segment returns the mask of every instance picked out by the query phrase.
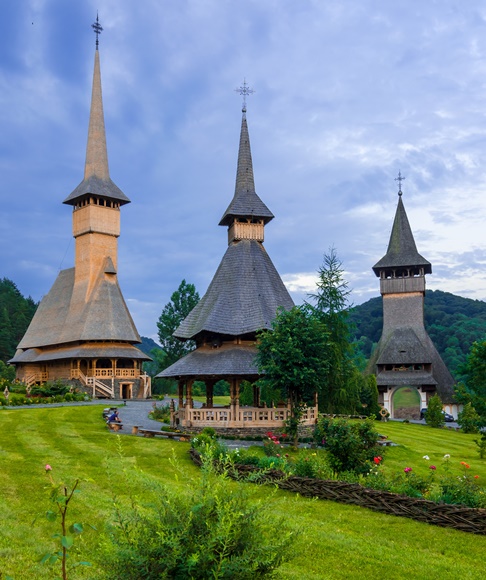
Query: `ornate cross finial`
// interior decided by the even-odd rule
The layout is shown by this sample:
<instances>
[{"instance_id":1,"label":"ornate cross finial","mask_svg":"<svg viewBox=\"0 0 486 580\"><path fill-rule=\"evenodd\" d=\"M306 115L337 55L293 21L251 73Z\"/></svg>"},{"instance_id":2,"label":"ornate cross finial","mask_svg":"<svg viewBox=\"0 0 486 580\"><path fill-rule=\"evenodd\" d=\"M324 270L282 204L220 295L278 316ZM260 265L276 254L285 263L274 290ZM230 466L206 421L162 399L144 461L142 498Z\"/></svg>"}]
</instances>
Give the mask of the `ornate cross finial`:
<instances>
[{"instance_id":1,"label":"ornate cross finial","mask_svg":"<svg viewBox=\"0 0 486 580\"><path fill-rule=\"evenodd\" d=\"M243 100L242 111L244 113L246 113L246 96L253 94L255 91L248 86L246 82L246 79L244 79L243 85L236 89L235 88L235 92L237 92L241 95L243 96Z\"/></svg>"},{"instance_id":2,"label":"ornate cross finial","mask_svg":"<svg viewBox=\"0 0 486 580\"><path fill-rule=\"evenodd\" d=\"M399 186L398 196L402 196L401 183L401 182L405 180L406 178L401 176L401 172L399 170L398 177L394 179L394 180L398 182Z\"/></svg>"},{"instance_id":3,"label":"ornate cross finial","mask_svg":"<svg viewBox=\"0 0 486 580\"><path fill-rule=\"evenodd\" d=\"M91 25L96 35L96 50L98 50L99 42L99 35L103 30L99 22L98 12L97 15L96 22Z\"/></svg>"}]
</instances>

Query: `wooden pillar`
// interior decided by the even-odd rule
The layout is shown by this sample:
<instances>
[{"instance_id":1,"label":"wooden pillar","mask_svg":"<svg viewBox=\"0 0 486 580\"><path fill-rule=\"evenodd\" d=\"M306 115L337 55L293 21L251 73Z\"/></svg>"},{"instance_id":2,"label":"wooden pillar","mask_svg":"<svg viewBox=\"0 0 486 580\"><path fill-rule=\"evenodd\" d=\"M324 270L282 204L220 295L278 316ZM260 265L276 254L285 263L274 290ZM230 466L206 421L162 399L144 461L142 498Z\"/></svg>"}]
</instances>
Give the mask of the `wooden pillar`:
<instances>
[{"instance_id":1,"label":"wooden pillar","mask_svg":"<svg viewBox=\"0 0 486 580\"><path fill-rule=\"evenodd\" d=\"M240 385L240 381L241 379L237 378L239 379L234 379L235 383L235 420L239 420L239 405Z\"/></svg>"},{"instance_id":2,"label":"wooden pillar","mask_svg":"<svg viewBox=\"0 0 486 580\"><path fill-rule=\"evenodd\" d=\"M255 407L259 407L260 405L260 388L256 385L254 383L253 388L253 406Z\"/></svg>"},{"instance_id":3,"label":"wooden pillar","mask_svg":"<svg viewBox=\"0 0 486 580\"><path fill-rule=\"evenodd\" d=\"M178 406L179 410L183 408L184 404L184 381L180 380L178 382Z\"/></svg>"},{"instance_id":4,"label":"wooden pillar","mask_svg":"<svg viewBox=\"0 0 486 580\"><path fill-rule=\"evenodd\" d=\"M210 380L206 380L206 405L209 409L213 407L213 398L214 386L216 381L214 379Z\"/></svg>"},{"instance_id":5,"label":"wooden pillar","mask_svg":"<svg viewBox=\"0 0 486 580\"><path fill-rule=\"evenodd\" d=\"M192 386L195 380L191 379L186 383L186 408L192 408L193 406L192 393Z\"/></svg>"}]
</instances>

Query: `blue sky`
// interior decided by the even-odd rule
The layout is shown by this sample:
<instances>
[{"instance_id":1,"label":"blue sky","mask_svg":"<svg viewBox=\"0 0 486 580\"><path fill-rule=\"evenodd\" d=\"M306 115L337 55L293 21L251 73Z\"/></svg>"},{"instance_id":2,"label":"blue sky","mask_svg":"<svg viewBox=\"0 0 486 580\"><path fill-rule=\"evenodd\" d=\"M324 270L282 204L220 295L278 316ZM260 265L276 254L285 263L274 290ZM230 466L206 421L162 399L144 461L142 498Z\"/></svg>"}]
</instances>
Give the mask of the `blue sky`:
<instances>
[{"instance_id":1,"label":"blue sky","mask_svg":"<svg viewBox=\"0 0 486 580\"><path fill-rule=\"evenodd\" d=\"M122 232L119 242L119 281L140 334L156 337L156 319L183 277L205 291L227 246L226 229L217 225L234 192L242 99L234 90L245 79L255 92L248 100L248 118L257 193L277 217L266 228L265 247L297 303L314 290L316 272L330 246L337 248L356 304L379 294L379 284L370 268L385 254L397 201L396 175L404 174L403 199L420 253L434 265L426 286L482 300L486 299L486 7L482 1L424 0L90 0L23 0L3 3L0 30L0 276L12 279L23 293L39 300L51 287L60 269L72 267L74 243L71 232L71 208L61 203L83 178L95 40L91 26L98 12L104 30L100 38L101 71L111 178L133 202L122 208Z\"/></svg>"}]
</instances>

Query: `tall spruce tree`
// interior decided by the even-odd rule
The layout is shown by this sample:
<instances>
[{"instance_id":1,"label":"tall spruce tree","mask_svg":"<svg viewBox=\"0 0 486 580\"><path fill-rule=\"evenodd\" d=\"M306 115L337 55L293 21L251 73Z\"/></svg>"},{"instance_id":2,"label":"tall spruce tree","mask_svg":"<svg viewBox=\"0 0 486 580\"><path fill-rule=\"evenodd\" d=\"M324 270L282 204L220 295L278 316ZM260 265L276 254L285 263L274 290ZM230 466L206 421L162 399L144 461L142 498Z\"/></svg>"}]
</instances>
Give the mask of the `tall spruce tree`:
<instances>
[{"instance_id":1,"label":"tall spruce tree","mask_svg":"<svg viewBox=\"0 0 486 580\"><path fill-rule=\"evenodd\" d=\"M342 264L337 255L335 248L331 247L328 253L324 255L323 263L318 272L317 293L308 295L315 304L309 305L314 315L326 325L329 335L327 353L327 369L324 379L324 388L321 392L319 403L320 410L329 413L354 413L359 403L359 388L353 379L355 371L348 321L348 298L351 292L345 279Z\"/></svg>"}]
</instances>

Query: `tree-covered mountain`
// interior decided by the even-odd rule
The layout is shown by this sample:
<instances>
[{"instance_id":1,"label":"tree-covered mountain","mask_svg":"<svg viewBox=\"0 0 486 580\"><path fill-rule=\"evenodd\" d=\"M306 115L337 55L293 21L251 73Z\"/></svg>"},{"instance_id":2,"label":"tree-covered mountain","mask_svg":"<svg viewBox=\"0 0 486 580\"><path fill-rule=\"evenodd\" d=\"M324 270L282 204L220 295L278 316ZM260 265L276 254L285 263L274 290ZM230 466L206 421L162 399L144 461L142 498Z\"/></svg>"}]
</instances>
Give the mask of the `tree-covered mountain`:
<instances>
[{"instance_id":1,"label":"tree-covered mountain","mask_svg":"<svg viewBox=\"0 0 486 580\"><path fill-rule=\"evenodd\" d=\"M25 298L18 289L14 282L6 278L0 279L0 360L6 362L14 356L18 344L25 333L36 310L37 305L31 297Z\"/></svg>"},{"instance_id":2,"label":"tree-covered mountain","mask_svg":"<svg viewBox=\"0 0 486 580\"><path fill-rule=\"evenodd\" d=\"M450 293L437 290L433 291L428 290L425 295L424 311L425 325L426 329L448 368L456 379L460 379L461 375L460 367L464 362L473 342L477 340L484 340L486 336L486 302L462 297ZM351 309L349 319L352 326L352 334L365 358L369 358L373 347L380 339L383 321L382 304L382 297L377 297Z\"/></svg>"},{"instance_id":3,"label":"tree-covered mountain","mask_svg":"<svg viewBox=\"0 0 486 580\"><path fill-rule=\"evenodd\" d=\"M162 350L159 344L155 342L152 338L141 336L141 344L137 345L138 348L143 352L148 355L150 355L151 350L154 349L158 349Z\"/></svg>"}]
</instances>

